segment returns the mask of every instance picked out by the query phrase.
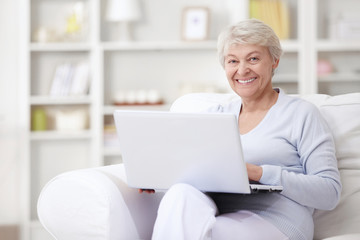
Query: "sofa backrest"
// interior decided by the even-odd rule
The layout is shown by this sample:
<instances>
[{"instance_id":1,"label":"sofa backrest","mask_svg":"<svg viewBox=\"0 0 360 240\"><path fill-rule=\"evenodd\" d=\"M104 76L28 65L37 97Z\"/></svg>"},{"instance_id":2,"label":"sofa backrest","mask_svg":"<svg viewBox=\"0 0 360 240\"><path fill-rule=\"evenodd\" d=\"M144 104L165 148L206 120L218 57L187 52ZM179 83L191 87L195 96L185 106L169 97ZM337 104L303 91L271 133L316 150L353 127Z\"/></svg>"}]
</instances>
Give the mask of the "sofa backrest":
<instances>
[{"instance_id":1,"label":"sofa backrest","mask_svg":"<svg viewBox=\"0 0 360 240\"><path fill-rule=\"evenodd\" d=\"M341 199L337 207L331 211L324 211L316 210L314 214L315 230L314 238L318 239L345 234L354 233L360 233L360 134L360 93L352 93L335 96L331 96L320 94L305 95L300 97L312 103L318 107L329 126L333 134L335 140L338 163L343 187ZM201 112L215 105L222 104L232 101L239 97L235 94L203 93L193 93L178 98L173 104L170 110L174 112Z\"/></svg>"}]
</instances>

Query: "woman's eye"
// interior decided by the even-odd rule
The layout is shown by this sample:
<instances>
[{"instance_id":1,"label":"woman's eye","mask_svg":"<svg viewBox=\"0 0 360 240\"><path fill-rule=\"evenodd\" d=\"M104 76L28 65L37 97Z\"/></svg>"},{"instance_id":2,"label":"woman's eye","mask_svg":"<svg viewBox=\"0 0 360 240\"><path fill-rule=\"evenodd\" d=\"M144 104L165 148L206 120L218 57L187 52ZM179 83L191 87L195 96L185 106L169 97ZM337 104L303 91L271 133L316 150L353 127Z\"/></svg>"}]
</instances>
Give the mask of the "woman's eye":
<instances>
[{"instance_id":1,"label":"woman's eye","mask_svg":"<svg viewBox=\"0 0 360 240\"><path fill-rule=\"evenodd\" d=\"M250 60L252 62L258 61L260 59L256 57L251 57Z\"/></svg>"},{"instance_id":2,"label":"woman's eye","mask_svg":"<svg viewBox=\"0 0 360 240\"><path fill-rule=\"evenodd\" d=\"M236 63L237 61L232 59L227 62L231 64L233 63Z\"/></svg>"}]
</instances>

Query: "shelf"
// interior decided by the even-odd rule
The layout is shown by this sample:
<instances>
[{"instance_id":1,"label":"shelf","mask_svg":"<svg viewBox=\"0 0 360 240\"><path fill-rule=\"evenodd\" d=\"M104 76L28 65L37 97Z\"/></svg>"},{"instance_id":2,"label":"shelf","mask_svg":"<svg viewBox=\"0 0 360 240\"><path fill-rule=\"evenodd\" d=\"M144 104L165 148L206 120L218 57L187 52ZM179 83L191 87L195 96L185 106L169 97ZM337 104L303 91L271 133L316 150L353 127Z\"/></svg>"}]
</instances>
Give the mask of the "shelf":
<instances>
[{"instance_id":1,"label":"shelf","mask_svg":"<svg viewBox=\"0 0 360 240\"><path fill-rule=\"evenodd\" d=\"M317 43L317 50L320 51L334 51L338 52L345 51L360 51L360 41L347 41L341 40L337 41L333 40L318 40Z\"/></svg>"},{"instance_id":2,"label":"shelf","mask_svg":"<svg viewBox=\"0 0 360 240\"><path fill-rule=\"evenodd\" d=\"M360 73L334 73L324 76L320 76L318 77L320 82L355 82L360 83Z\"/></svg>"},{"instance_id":3,"label":"shelf","mask_svg":"<svg viewBox=\"0 0 360 240\"><path fill-rule=\"evenodd\" d=\"M272 81L275 83L297 83L298 81L298 75L296 74L281 74L275 73L275 74Z\"/></svg>"},{"instance_id":4,"label":"shelf","mask_svg":"<svg viewBox=\"0 0 360 240\"><path fill-rule=\"evenodd\" d=\"M102 46L105 51L131 51L150 50L148 51L155 50L216 50L216 41L210 41L188 42L178 42L175 41L171 42L106 42L102 43Z\"/></svg>"},{"instance_id":5,"label":"shelf","mask_svg":"<svg viewBox=\"0 0 360 240\"><path fill-rule=\"evenodd\" d=\"M91 104L91 100L90 96L67 96L61 97L43 96L34 96L30 97L30 104L33 105L72 105L87 104Z\"/></svg>"},{"instance_id":6,"label":"shelf","mask_svg":"<svg viewBox=\"0 0 360 240\"><path fill-rule=\"evenodd\" d=\"M209 41L187 42L183 41L161 42L153 42L103 42L102 45L103 50L108 51L141 51L146 50L150 51L173 50L217 50L217 41ZM282 40L281 44L285 52L297 52L299 48L299 43L295 40Z\"/></svg>"},{"instance_id":7,"label":"shelf","mask_svg":"<svg viewBox=\"0 0 360 240\"><path fill-rule=\"evenodd\" d=\"M30 51L37 52L47 52L52 51L56 52L57 51L61 52L66 51L74 52L79 51L90 51L91 49L91 44L87 43L83 43L79 42L75 43L69 43L65 42L63 43L31 43L30 46Z\"/></svg>"},{"instance_id":8,"label":"shelf","mask_svg":"<svg viewBox=\"0 0 360 240\"><path fill-rule=\"evenodd\" d=\"M74 130L68 131L60 131L51 130L47 131L31 132L30 137L31 140L68 140L85 139L89 139L91 138L91 134L90 130L86 130L72 131Z\"/></svg>"},{"instance_id":9,"label":"shelf","mask_svg":"<svg viewBox=\"0 0 360 240\"><path fill-rule=\"evenodd\" d=\"M172 104L163 104L161 105L135 105L123 106L109 105L105 105L104 108L103 114L106 115L111 115L113 114L115 110L136 110L155 111L167 111L170 109L171 105Z\"/></svg>"}]
</instances>

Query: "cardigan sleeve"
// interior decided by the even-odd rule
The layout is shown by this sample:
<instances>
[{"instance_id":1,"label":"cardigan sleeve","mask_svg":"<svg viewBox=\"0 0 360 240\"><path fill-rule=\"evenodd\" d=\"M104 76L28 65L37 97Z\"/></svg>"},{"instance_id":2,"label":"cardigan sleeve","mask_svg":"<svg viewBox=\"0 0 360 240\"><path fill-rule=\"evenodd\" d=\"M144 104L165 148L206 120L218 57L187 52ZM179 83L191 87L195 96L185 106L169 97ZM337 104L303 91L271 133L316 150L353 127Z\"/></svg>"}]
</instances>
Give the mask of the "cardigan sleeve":
<instances>
[{"instance_id":1,"label":"cardigan sleeve","mask_svg":"<svg viewBox=\"0 0 360 240\"><path fill-rule=\"evenodd\" d=\"M335 154L335 147L333 138L331 132L322 116L317 108L310 104L300 104L294 116L294 125L291 136L296 144L297 151L302 169L302 173L287 171L284 167L273 165L262 165L263 173L260 182L264 184L283 185L283 190L281 194L305 206L318 209L329 210L335 208L340 198L341 188L340 175L337 166L337 162Z\"/></svg>"}]
</instances>

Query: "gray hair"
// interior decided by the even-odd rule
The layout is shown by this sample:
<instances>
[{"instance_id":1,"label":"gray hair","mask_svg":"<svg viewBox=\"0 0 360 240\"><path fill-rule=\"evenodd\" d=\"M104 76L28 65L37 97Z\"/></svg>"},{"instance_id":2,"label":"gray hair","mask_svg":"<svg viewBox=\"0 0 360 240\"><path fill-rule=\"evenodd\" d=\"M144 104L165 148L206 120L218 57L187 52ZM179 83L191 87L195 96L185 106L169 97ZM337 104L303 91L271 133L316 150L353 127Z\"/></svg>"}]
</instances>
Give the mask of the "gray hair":
<instances>
[{"instance_id":1,"label":"gray hair","mask_svg":"<svg viewBox=\"0 0 360 240\"><path fill-rule=\"evenodd\" d=\"M268 47L270 54L274 60L279 60L283 52L280 44L280 40L271 27L259 20L255 19L247 19L230 26L220 33L218 40L217 46L220 63L224 68L225 56L230 46L234 44L254 44L262 46Z\"/></svg>"}]
</instances>

